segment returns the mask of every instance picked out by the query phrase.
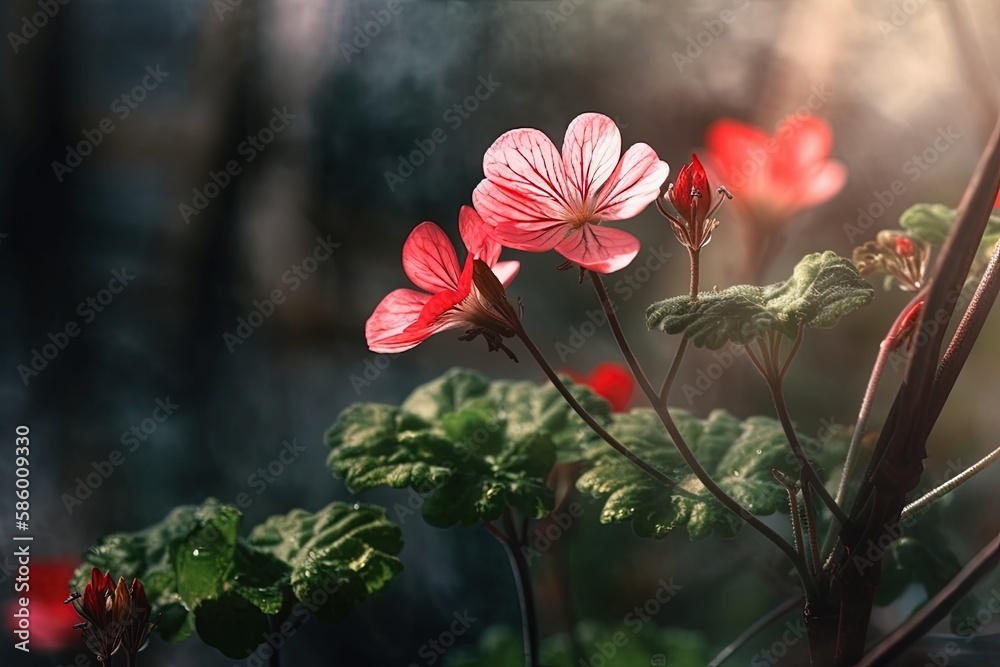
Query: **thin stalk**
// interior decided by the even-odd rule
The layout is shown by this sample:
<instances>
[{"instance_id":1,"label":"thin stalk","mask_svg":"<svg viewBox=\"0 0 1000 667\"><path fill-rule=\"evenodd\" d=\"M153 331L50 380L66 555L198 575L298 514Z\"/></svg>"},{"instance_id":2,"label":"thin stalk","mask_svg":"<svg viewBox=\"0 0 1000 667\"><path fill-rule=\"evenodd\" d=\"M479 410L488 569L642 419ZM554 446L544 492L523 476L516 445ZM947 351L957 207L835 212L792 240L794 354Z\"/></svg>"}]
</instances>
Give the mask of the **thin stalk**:
<instances>
[{"instance_id":1,"label":"thin stalk","mask_svg":"<svg viewBox=\"0 0 1000 667\"><path fill-rule=\"evenodd\" d=\"M975 556L970 561L946 586L907 621L881 641L859 661L855 667L876 667L889 664L891 660L897 657L912 643L932 629L976 584L979 579L997 567L1000 557L1000 533Z\"/></svg>"},{"instance_id":2,"label":"thin stalk","mask_svg":"<svg viewBox=\"0 0 1000 667\"><path fill-rule=\"evenodd\" d=\"M760 618L729 644L709 663L706 667L718 667L750 640L773 623L792 611L798 606L804 603L804 598L800 596L786 601L775 608Z\"/></svg>"},{"instance_id":3,"label":"thin stalk","mask_svg":"<svg viewBox=\"0 0 1000 667\"><path fill-rule=\"evenodd\" d=\"M507 554L515 581L519 601L523 635L525 667L537 667L539 663L539 635L530 570L521 548L522 542L517 537L516 524L511 509L506 507L502 517L506 533L502 532L490 524L484 524L503 546Z\"/></svg>"},{"instance_id":4,"label":"thin stalk","mask_svg":"<svg viewBox=\"0 0 1000 667\"><path fill-rule=\"evenodd\" d=\"M981 459L975 464L958 475L942 484L904 507L901 513L901 520L920 513L932 504L995 462L1000 456L1000 446Z\"/></svg>"},{"instance_id":5,"label":"thin stalk","mask_svg":"<svg viewBox=\"0 0 1000 667\"><path fill-rule=\"evenodd\" d=\"M642 459L615 438L595 420L571 393L522 327L517 335L549 379L567 402L594 432L630 461L660 483L678 493L697 499L697 497L682 490L674 480Z\"/></svg>"},{"instance_id":6,"label":"thin stalk","mask_svg":"<svg viewBox=\"0 0 1000 667\"><path fill-rule=\"evenodd\" d=\"M809 491L808 486L814 487L817 494L833 515L842 526L848 520L847 516L830 494L822 482L811 463L805 455L791 421L785 401L780 379L767 381L777 415L794 454L801 468L804 480L809 484L803 486L803 494L804 498Z\"/></svg>"},{"instance_id":7,"label":"thin stalk","mask_svg":"<svg viewBox=\"0 0 1000 667\"><path fill-rule=\"evenodd\" d=\"M876 393L887 362L893 350L901 343L896 337L905 318L909 317L916 304L924 298L925 290L920 290L900 313L880 346L878 355L867 385L841 476L835 499L839 506L845 503L851 474L860 452L860 443L865 433Z\"/></svg>"},{"instance_id":8,"label":"thin stalk","mask_svg":"<svg viewBox=\"0 0 1000 667\"><path fill-rule=\"evenodd\" d=\"M688 340L685 335L679 344L673 360L659 392L659 400L665 407L668 403L669 393L687 346ZM693 301L697 300L700 280L700 249L689 248L689 298Z\"/></svg>"},{"instance_id":9,"label":"thin stalk","mask_svg":"<svg viewBox=\"0 0 1000 667\"><path fill-rule=\"evenodd\" d=\"M645 375L629 345L599 273L590 272L594 287L612 332L627 363L640 388L647 397L668 433L675 446L687 465L711 494L724 506L778 547L789 558L796 570L810 600L818 593L810 575L804 559L789 542L767 526L726 493L712 478L696 458L676 426L666 407L660 404L657 393Z\"/></svg>"},{"instance_id":10,"label":"thin stalk","mask_svg":"<svg viewBox=\"0 0 1000 667\"><path fill-rule=\"evenodd\" d=\"M808 546L812 561L813 571L816 577L819 578L821 573L820 556L817 535L816 514L811 494L809 492L809 487L808 483L803 486L803 500L806 512L806 530L808 537Z\"/></svg>"}]
</instances>

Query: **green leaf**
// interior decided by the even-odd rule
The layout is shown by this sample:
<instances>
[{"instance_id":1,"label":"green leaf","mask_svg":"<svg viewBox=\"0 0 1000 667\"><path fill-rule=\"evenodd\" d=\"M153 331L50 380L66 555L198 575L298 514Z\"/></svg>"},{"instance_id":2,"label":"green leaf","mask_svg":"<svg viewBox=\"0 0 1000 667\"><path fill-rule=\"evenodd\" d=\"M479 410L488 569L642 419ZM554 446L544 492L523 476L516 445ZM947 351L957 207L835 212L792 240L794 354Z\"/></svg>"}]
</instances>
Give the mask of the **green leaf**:
<instances>
[{"instance_id":1,"label":"green leaf","mask_svg":"<svg viewBox=\"0 0 1000 667\"><path fill-rule=\"evenodd\" d=\"M900 218L900 226L913 236L934 245L941 245L946 239L957 214L956 210L941 204L916 204L903 212ZM990 253L995 245L1000 239L1000 216L995 211L989 218L979 249L980 255Z\"/></svg>"},{"instance_id":2,"label":"green leaf","mask_svg":"<svg viewBox=\"0 0 1000 667\"><path fill-rule=\"evenodd\" d=\"M666 489L601 441L594 441L587 451L587 458L594 466L577 480L579 489L605 499L600 521L604 523L630 522L640 537L662 537L675 528L685 527L692 538L703 538L715 531L725 536L735 535L743 524L719 503L686 466L653 410L648 408L638 408L615 416L609 430L621 442L652 465L678 481L678 488ZM699 419L682 410L673 409L671 415L694 455L723 490L754 514L764 515L787 510L787 494L770 473L775 468L792 474L798 467L778 420L765 417L752 417L742 422L723 410L715 410L705 419ZM806 453L822 451L825 458L844 443L822 446L818 440L799 434L799 439Z\"/></svg>"},{"instance_id":3,"label":"green leaf","mask_svg":"<svg viewBox=\"0 0 1000 667\"><path fill-rule=\"evenodd\" d=\"M226 656L235 659L245 658L252 654L268 631L269 627L268 619L257 607L235 592L225 592L217 598L205 598L195 609L195 626L199 636L205 643L216 648Z\"/></svg>"},{"instance_id":4,"label":"green leaf","mask_svg":"<svg viewBox=\"0 0 1000 667\"><path fill-rule=\"evenodd\" d=\"M321 620L338 620L344 617L357 602L380 590L402 570L402 562L396 557L402 548L401 530L387 520L384 508L335 502L313 514L299 509L284 515L271 517L252 531L248 540L250 545L288 565L288 581L296 597L307 604Z\"/></svg>"},{"instance_id":5,"label":"green leaf","mask_svg":"<svg viewBox=\"0 0 1000 667\"><path fill-rule=\"evenodd\" d=\"M545 483L556 460L581 460L582 446L592 433L552 385L510 381L490 381L476 372L457 368L415 390L400 407L362 403L346 409L325 436L331 449L327 464L356 493L384 483L395 488L413 488L424 496L423 517L434 526L445 527L458 523L466 525L498 518L507 506L515 507L532 517L541 517L552 508L552 494ZM608 404L587 388L568 383L571 392L598 421L605 422L611 417Z\"/></svg>"},{"instance_id":6,"label":"green leaf","mask_svg":"<svg viewBox=\"0 0 1000 667\"><path fill-rule=\"evenodd\" d=\"M801 260L788 280L763 287L740 285L717 291L699 293L697 301L685 296L674 297L652 304L646 312L648 326L673 334L685 334L695 346L717 349L728 343L746 344L772 331L794 339L799 327L832 327L841 317L871 301L875 290L859 275L851 261L828 251L808 255Z\"/></svg>"},{"instance_id":7,"label":"green leaf","mask_svg":"<svg viewBox=\"0 0 1000 667\"><path fill-rule=\"evenodd\" d=\"M401 548L400 530L386 521L384 509L335 503L314 515L299 509L286 516L273 517L253 531L249 540L239 536L243 516L236 508L209 498L203 505L178 507L160 522L141 531L107 536L92 548L74 577L74 587L82 593L94 566L114 577L139 578L143 583L155 614L161 614L157 629L166 641L179 642L196 630L203 641L233 658L244 658L258 646L268 625L267 616L277 614L297 594L315 595L319 578L338 571L343 591L338 597L337 614L316 613L321 617L340 617L355 602L384 586L402 567L395 555ZM304 543L316 552L318 560L306 562L301 548ZM312 599L299 597L305 603Z\"/></svg>"}]
</instances>

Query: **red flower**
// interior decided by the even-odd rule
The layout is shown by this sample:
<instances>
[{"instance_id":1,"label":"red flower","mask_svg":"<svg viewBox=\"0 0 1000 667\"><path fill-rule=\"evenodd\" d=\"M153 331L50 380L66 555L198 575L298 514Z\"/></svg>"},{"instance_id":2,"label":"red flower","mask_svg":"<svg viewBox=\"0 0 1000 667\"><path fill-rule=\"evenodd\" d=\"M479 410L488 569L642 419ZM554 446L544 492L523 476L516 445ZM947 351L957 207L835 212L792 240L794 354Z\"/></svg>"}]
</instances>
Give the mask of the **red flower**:
<instances>
[{"instance_id":1,"label":"red flower","mask_svg":"<svg viewBox=\"0 0 1000 667\"><path fill-rule=\"evenodd\" d=\"M490 332L509 335L509 315L496 297L484 284L482 276L476 273L474 259L478 259L491 269L496 281L504 287L510 284L519 269L519 261L497 262L502 247L487 234L487 227L475 210L463 205L459 218L459 230L468 252L464 267L460 266L452 243L438 225L432 222L423 222L412 231L403 246L403 267L406 274L415 285L423 290L398 289L385 296L366 323L366 336L369 347L373 352L396 353L411 349L434 333L453 328L470 327L479 333Z\"/></svg>"},{"instance_id":2,"label":"red flower","mask_svg":"<svg viewBox=\"0 0 1000 667\"><path fill-rule=\"evenodd\" d=\"M476 209L493 228L492 235L506 247L533 252L555 251L583 268L602 273L609 273L625 267L641 248L638 239L624 231L601 226L602 221L628 219L636 216L657 197L670 169L647 144L633 144L622 157L620 132L612 119L596 113L587 113L577 117L568 127L561 154L543 133L535 129L517 129L505 133L489 148L484 157L485 178L474 191L473 200Z\"/></svg>"},{"instance_id":3,"label":"red flower","mask_svg":"<svg viewBox=\"0 0 1000 667\"><path fill-rule=\"evenodd\" d=\"M64 602L72 603L72 607L83 621L71 627L80 629L85 643L101 663L109 663L113 655L121 649L127 656L129 665L134 664L134 657L145 645L157 622L150 622L151 608L141 582L134 578L129 586L121 576L115 586L109 572L102 574L96 566L91 572L91 582L85 587L83 595L75 592Z\"/></svg>"},{"instance_id":4,"label":"red flower","mask_svg":"<svg viewBox=\"0 0 1000 667\"><path fill-rule=\"evenodd\" d=\"M79 646L79 635L73 626L78 620L72 607L62 604L69 591L69 583L75 571L76 561L65 558L39 558L33 560L30 581L30 614L31 648L44 652L54 652ZM18 629L18 619L13 615L17 608L16 597L6 602L4 613L8 630L11 634Z\"/></svg>"},{"instance_id":5,"label":"red flower","mask_svg":"<svg viewBox=\"0 0 1000 667\"><path fill-rule=\"evenodd\" d=\"M634 390L634 379L628 369L623 365L611 362L603 362L595 367L587 377L572 371L564 372L576 383L590 387L597 394L609 402L613 412L623 412L627 407Z\"/></svg>"},{"instance_id":6,"label":"red flower","mask_svg":"<svg viewBox=\"0 0 1000 667\"><path fill-rule=\"evenodd\" d=\"M846 169L843 164L829 158L833 137L831 127L820 118L808 117L804 119L791 118L780 125L772 138L761 129L732 119L721 119L713 123L706 132L707 160L733 194L735 203L754 224L760 227L775 229L797 212L830 200L842 189L846 181Z\"/></svg>"},{"instance_id":7,"label":"red flower","mask_svg":"<svg viewBox=\"0 0 1000 667\"><path fill-rule=\"evenodd\" d=\"M730 196L725 188L721 188L713 195L706 172L696 155L692 154L692 163L682 166L674 184L669 185L665 198L678 214L674 216L657 201L660 211L670 221L674 234L681 243L692 250L698 250L709 243L712 232L720 222L712 217L725 198Z\"/></svg>"}]
</instances>

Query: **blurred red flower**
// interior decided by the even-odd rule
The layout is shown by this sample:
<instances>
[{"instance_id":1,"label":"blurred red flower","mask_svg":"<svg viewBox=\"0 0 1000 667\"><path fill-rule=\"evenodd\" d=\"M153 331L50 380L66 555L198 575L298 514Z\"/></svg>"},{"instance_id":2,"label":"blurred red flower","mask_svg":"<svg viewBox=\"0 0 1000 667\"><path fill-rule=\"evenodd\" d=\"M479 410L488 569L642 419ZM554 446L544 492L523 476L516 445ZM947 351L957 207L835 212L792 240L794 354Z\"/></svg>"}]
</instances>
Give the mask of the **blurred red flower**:
<instances>
[{"instance_id":1,"label":"blurred red flower","mask_svg":"<svg viewBox=\"0 0 1000 667\"><path fill-rule=\"evenodd\" d=\"M612 362L604 362L597 365L588 376L584 376L571 370L564 371L575 383L590 387L597 394L609 402L613 412L622 412L626 410L634 391L634 378L630 372L625 366Z\"/></svg>"},{"instance_id":2,"label":"blurred red flower","mask_svg":"<svg viewBox=\"0 0 1000 667\"><path fill-rule=\"evenodd\" d=\"M79 620L72 605L63 604L70 592L70 582L78 562L68 558L50 558L36 558L32 560L29 584L30 588L23 596L30 599L29 611L30 615L31 648L40 652L53 652L82 646L79 632L72 627ZM15 598L6 603L4 611L8 632L12 635L17 626L17 620L14 616L18 598L23 594L15 594Z\"/></svg>"},{"instance_id":3,"label":"blurred red flower","mask_svg":"<svg viewBox=\"0 0 1000 667\"><path fill-rule=\"evenodd\" d=\"M731 119L720 119L711 124L706 132L706 161L718 176L717 180L734 195L734 203L757 230L769 233L779 228L796 213L830 200L844 187L847 175L845 165L829 157L833 142L833 133L830 125L820 118L794 116L779 125L773 137L760 128Z\"/></svg>"}]
</instances>

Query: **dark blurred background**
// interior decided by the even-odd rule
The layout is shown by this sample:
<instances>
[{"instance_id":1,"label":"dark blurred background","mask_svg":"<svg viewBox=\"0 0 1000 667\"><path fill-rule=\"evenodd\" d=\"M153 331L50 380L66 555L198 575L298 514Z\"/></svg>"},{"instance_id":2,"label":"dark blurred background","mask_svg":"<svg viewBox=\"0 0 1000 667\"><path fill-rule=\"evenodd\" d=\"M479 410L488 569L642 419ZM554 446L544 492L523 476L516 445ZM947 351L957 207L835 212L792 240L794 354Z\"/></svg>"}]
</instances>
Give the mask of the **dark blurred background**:
<instances>
[{"instance_id":1,"label":"dark blurred background","mask_svg":"<svg viewBox=\"0 0 1000 667\"><path fill-rule=\"evenodd\" d=\"M617 120L626 145L646 141L678 172L712 120L729 116L771 129L822 89L825 101L812 110L835 128L834 157L847 164L850 180L837 198L792 220L767 280L780 279L803 253L830 248L845 255L916 202L957 204L993 121L1000 37L1000 6L993 2L851 0L662 2L651 0L490 1L237 0L142 2L11 0L4 5L0 111L0 270L4 295L0 331L0 405L4 437L0 499L4 545L12 531L14 425L32 428L33 554L77 556L104 534L147 526L179 504L251 493L247 525L297 506L313 509L352 495L326 471L322 433L344 407L357 400L395 402L451 365L472 366L494 376L542 380L538 369L442 334L400 357L377 356L366 349L363 324L382 295L407 283L398 258L408 230L423 220L435 220L454 237L458 211L482 176L482 154L502 131L537 126L560 144L567 123L582 111L599 111ZM755 535L691 544L684 534L656 542L636 540L628 527L598 527L599 506L581 498L586 513L572 541L579 615L616 624L670 575L686 588L655 619L656 625L693 629L718 648L787 594L775 556ZM403 522L405 573L340 626L310 626L289 645L287 665L427 665L417 650L465 609L480 619L460 643L474 642L490 625L519 622L509 569L500 547L481 529L438 531L412 516ZM789 378L790 407L803 432L852 423L879 342L907 296L879 289L874 304L831 331L810 331ZM930 476L968 465L997 445L997 327L992 320L930 444ZM558 256L521 254L523 269L510 291L526 302L526 325L551 358L597 303L571 272L555 272ZM654 377L666 370L676 342L646 332L642 314L648 302L686 291L687 259L654 209L625 224L650 249L663 245L674 258L621 305L628 332ZM959 556L973 554L997 528L988 493L1000 479L994 469L959 491L946 528ZM769 400L744 362L690 405L678 391L674 402L702 416L718 405L744 416L770 412ZM741 275L744 228L733 209L722 209L722 224L704 255L702 286L728 286ZM147 665L231 665L223 656L193 640L171 647L155 639ZM81 505L65 501L135 426L144 438ZM850 239L844 228L897 178L907 187L862 239ZM559 366L583 372L618 353L604 330ZM306 450L263 490L249 478L294 439ZM960 137L913 181L904 168L948 127ZM287 297L245 340L226 337L277 288ZM68 665L74 654L22 656L6 640L0 650L2 664ZM447 136L411 173L399 165L438 128ZM540 584L543 632L557 631L562 621ZM676 386L694 382L711 357L692 353ZM872 421L877 426L900 374L890 371ZM391 506L407 494L376 489L359 499ZM31 374L33 353L62 340L61 349ZM484 79L499 84L473 108L467 101ZM162 423L150 421L159 400L177 405ZM885 610L875 619L888 629L907 608ZM320 243L336 246L327 261L308 261Z\"/></svg>"}]
</instances>

